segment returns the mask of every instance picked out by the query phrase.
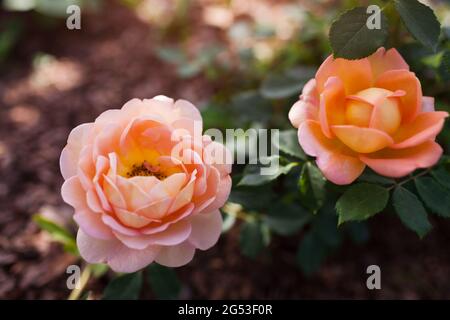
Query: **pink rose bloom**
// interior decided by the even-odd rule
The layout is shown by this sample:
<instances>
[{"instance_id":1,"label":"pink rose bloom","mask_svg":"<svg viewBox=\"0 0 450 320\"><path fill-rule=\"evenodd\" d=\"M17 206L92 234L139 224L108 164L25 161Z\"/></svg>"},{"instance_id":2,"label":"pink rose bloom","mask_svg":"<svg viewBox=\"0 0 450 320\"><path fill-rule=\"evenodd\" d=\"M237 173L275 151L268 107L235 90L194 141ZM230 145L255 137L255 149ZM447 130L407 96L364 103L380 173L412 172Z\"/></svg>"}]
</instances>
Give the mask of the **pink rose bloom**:
<instances>
[{"instance_id":1,"label":"pink rose bloom","mask_svg":"<svg viewBox=\"0 0 450 320\"><path fill-rule=\"evenodd\" d=\"M229 195L231 187L231 155L223 145L213 141L207 136L202 136L202 119L197 107L184 100L175 101L163 96L159 96L152 99L134 99L128 102L120 109L104 111L94 122L80 125L72 130L60 159L61 172L65 180L61 191L64 201L75 208L74 219L78 225L77 244L81 256L90 263L106 263L116 272L134 272L154 262L170 267L183 266L192 260L196 249L205 250L211 247L217 242L221 232L222 220L219 208L223 206Z\"/></svg>"},{"instance_id":2,"label":"pink rose bloom","mask_svg":"<svg viewBox=\"0 0 450 320\"><path fill-rule=\"evenodd\" d=\"M425 168L434 165L442 154L442 149L434 140L441 130L448 112L434 112L434 98L423 96L420 82L400 55L397 50L380 48L377 52L367 58L356 60L335 59L331 56L326 59L317 72L315 78L306 83L299 101L294 104L289 113L289 118L294 127L298 128L299 143L307 154L316 158L316 162L326 178L334 183L342 185L351 183L360 176L366 165L381 175L395 178L404 176L419 168Z\"/></svg>"}]
</instances>

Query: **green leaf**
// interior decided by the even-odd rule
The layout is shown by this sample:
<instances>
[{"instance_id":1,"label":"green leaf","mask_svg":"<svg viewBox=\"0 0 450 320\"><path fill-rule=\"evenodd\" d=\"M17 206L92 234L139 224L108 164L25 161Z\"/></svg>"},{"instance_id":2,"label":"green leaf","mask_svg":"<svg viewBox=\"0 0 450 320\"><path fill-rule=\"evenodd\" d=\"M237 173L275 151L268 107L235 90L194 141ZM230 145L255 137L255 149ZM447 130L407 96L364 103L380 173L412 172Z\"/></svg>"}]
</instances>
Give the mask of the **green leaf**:
<instances>
[{"instance_id":1,"label":"green leaf","mask_svg":"<svg viewBox=\"0 0 450 320\"><path fill-rule=\"evenodd\" d=\"M254 165L247 165L243 177L238 184L238 186L258 186L269 182L274 180L283 174L287 174L292 168L298 165L298 163L293 162L285 164L280 163L282 159L278 156L272 156L268 157L260 158L260 160L271 165L261 165L262 164ZM262 174L261 169L271 167L270 166L274 166L271 170L270 174ZM279 162L278 166L275 164L278 160Z\"/></svg>"},{"instance_id":2,"label":"green leaf","mask_svg":"<svg viewBox=\"0 0 450 320\"><path fill-rule=\"evenodd\" d=\"M288 130L279 132L279 137L278 141L273 141L276 148L285 153L303 160L306 160L306 156L299 144L297 132L296 130Z\"/></svg>"},{"instance_id":3,"label":"green leaf","mask_svg":"<svg viewBox=\"0 0 450 320\"><path fill-rule=\"evenodd\" d=\"M316 210L320 208L323 204L325 199L326 191L325 186L326 180L318 168L314 165L309 162L303 166L298 183L298 188L300 193L300 197L302 204L311 209Z\"/></svg>"},{"instance_id":4,"label":"green leaf","mask_svg":"<svg viewBox=\"0 0 450 320\"><path fill-rule=\"evenodd\" d=\"M423 45L430 48L434 51L436 50L440 33L440 24L431 8L416 0L395 0L395 6L409 32Z\"/></svg>"},{"instance_id":5,"label":"green leaf","mask_svg":"<svg viewBox=\"0 0 450 320\"><path fill-rule=\"evenodd\" d=\"M264 225L260 221L254 220L252 221L248 221L243 224L241 228L240 237L240 244L241 252L246 256L254 259L259 255L268 244L269 239L267 234L267 230L264 229Z\"/></svg>"},{"instance_id":6,"label":"green leaf","mask_svg":"<svg viewBox=\"0 0 450 320\"><path fill-rule=\"evenodd\" d=\"M43 230L47 231L49 233L53 240L62 244L63 244L65 251L78 255L78 252L75 238L68 230L43 216L39 214L35 214L33 217L33 221Z\"/></svg>"},{"instance_id":7,"label":"green leaf","mask_svg":"<svg viewBox=\"0 0 450 320\"><path fill-rule=\"evenodd\" d=\"M420 238L424 236L430 231L432 227L428 219L427 214L420 200L413 193L404 188L400 186L394 190L393 197L393 205L397 214L406 227L417 233Z\"/></svg>"},{"instance_id":8,"label":"green leaf","mask_svg":"<svg viewBox=\"0 0 450 320\"><path fill-rule=\"evenodd\" d=\"M296 72L288 71L281 74L269 74L263 81L260 88L260 92L262 96L268 99L279 99L291 97L297 95L299 95L302 89L306 82L314 76L315 72L315 68L307 67L302 67L294 70Z\"/></svg>"},{"instance_id":9,"label":"green leaf","mask_svg":"<svg viewBox=\"0 0 450 320\"><path fill-rule=\"evenodd\" d=\"M298 250L296 259L298 264L305 275L309 276L318 270L320 266L328 255L330 250L313 232L308 232L303 238L301 242Z\"/></svg>"},{"instance_id":10,"label":"green leaf","mask_svg":"<svg viewBox=\"0 0 450 320\"><path fill-rule=\"evenodd\" d=\"M437 180L440 184L448 189L450 189L450 173L443 167L439 167L431 171L431 176L432 174L433 178Z\"/></svg>"},{"instance_id":11,"label":"green leaf","mask_svg":"<svg viewBox=\"0 0 450 320\"><path fill-rule=\"evenodd\" d=\"M135 300L139 298L140 293L142 285L142 272L137 272L135 273L125 274L117 277L110 282L105 289L103 295L103 300Z\"/></svg>"},{"instance_id":12,"label":"green leaf","mask_svg":"<svg viewBox=\"0 0 450 320\"><path fill-rule=\"evenodd\" d=\"M181 291L181 285L176 274L174 270L170 268L162 266L156 263L154 263L147 267L147 280L151 287L153 292L158 299L166 300L173 299L177 299Z\"/></svg>"},{"instance_id":13,"label":"green leaf","mask_svg":"<svg viewBox=\"0 0 450 320\"><path fill-rule=\"evenodd\" d=\"M337 21L332 24L329 35L330 41L333 51L335 57L350 59L359 59L369 56L385 43L388 35L388 23L384 14L380 11L380 29L375 28L370 30L367 26L367 22L371 15L366 13L367 7L356 7L342 14Z\"/></svg>"},{"instance_id":14,"label":"green leaf","mask_svg":"<svg viewBox=\"0 0 450 320\"><path fill-rule=\"evenodd\" d=\"M387 189L377 185L366 183L359 183L349 187L345 193L340 197L336 204L336 208L339 216L339 225L347 221L356 221L365 220L381 211L386 207L389 197L389 193Z\"/></svg>"},{"instance_id":15,"label":"green leaf","mask_svg":"<svg viewBox=\"0 0 450 320\"><path fill-rule=\"evenodd\" d=\"M415 180L415 185L420 196L428 208L430 208L432 212L444 217L450 217L450 192L443 187L431 177L420 177Z\"/></svg>"},{"instance_id":16,"label":"green leaf","mask_svg":"<svg viewBox=\"0 0 450 320\"><path fill-rule=\"evenodd\" d=\"M281 235L285 235L286 236L291 235L297 232L307 223L311 220L311 214L304 209L299 205L295 203L286 204L280 201L278 201L268 208L268 214L263 217L263 220L271 230Z\"/></svg>"}]
</instances>

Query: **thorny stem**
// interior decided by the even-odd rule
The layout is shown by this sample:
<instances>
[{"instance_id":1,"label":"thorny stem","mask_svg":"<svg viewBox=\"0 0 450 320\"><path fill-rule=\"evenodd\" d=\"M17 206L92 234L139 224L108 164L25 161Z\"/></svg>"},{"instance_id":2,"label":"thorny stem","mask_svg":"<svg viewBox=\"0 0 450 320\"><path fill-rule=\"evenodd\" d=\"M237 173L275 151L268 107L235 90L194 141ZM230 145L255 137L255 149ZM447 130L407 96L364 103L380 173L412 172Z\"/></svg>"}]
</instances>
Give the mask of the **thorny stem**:
<instances>
[{"instance_id":1,"label":"thorny stem","mask_svg":"<svg viewBox=\"0 0 450 320\"><path fill-rule=\"evenodd\" d=\"M89 280L91 273L91 265L87 264L84 268L78 281L75 288L73 289L68 298L68 300L78 300L85 287Z\"/></svg>"},{"instance_id":2,"label":"thorny stem","mask_svg":"<svg viewBox=\"0 0 450 320\"><path fill-rule=\"evenodd\" d=\"M427 169L421 172L416 175L411 176L404 180L400 182L394 184L387 189L390 190L396 187L400 186L413 180L421 176L425 175L431 171L431 168L427 168Z\"/></svg>"}]
</instances>

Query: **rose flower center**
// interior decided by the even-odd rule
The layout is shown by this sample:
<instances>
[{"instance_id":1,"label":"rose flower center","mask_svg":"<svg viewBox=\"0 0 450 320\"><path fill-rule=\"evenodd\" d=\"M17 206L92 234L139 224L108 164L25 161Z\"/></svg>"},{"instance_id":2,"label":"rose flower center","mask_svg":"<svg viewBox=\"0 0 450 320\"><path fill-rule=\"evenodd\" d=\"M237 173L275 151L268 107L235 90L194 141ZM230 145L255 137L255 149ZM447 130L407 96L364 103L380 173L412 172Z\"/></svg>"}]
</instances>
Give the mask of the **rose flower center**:
<instances>
[{"instance_id":1,"label":"rose flower center","mask_svg":"<svg viewBox=\"0 0 450 320\"><path fill-rule=\"evenodd\" d=\"M161 154L154 150L143 149L145 150L135 150L119 157L118 174L126 178L132 178L138 176L144 177L151 176L158 178L159 180L163 180L175 173L182 172L182 169L174 165L170 165L166 162L161 163L160 158Z\"/></svg>"},{"instance_id":2,"label":"rose flower center","mask_svg":"<svg viewBox=\"0 0 450 320\"><path fill-rule=\"evenodd\" d=\"M345 117L347 124L363 127L375 127L384 131L389 134L393 134L398 128L401 122L401 114L398 99L393 96L393 92L385 89L375 87L360 91L354 95L347 97L345 108Z\"/></svg>"}]
</instances>

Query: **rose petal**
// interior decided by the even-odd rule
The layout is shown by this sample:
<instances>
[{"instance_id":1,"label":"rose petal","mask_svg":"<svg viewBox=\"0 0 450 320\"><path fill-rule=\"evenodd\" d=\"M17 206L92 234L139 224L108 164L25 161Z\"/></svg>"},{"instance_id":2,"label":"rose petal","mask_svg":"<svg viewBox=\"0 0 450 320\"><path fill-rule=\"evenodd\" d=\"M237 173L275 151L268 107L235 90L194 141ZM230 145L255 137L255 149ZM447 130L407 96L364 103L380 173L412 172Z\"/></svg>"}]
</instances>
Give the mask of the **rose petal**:
<instances>
[{"instance_id":1,"label":"rose petal","mask_svg":"<svg viewBox=\"0 0 450 320\"><path fill-rule=\"evenodd\" d=\"M317 157L316 162L322 172L326 178L336 184L348 184L352 182L363 172L365 165L358 158L357 154L336 139L331 140L324 136L318 122L308 120L301 125L298 132L299 142L303 149L308 155Z\"/></svg>"},{"instance_id":2,"label":"rose petal","mask_svg":"<svg viewBox=\"0 0 450 320\"><path fill-rule=\"evenodd\" d=\"M422 92L421 85L414 73L404 70L391 70L385 72L378 77L374 86L393 91L401 90L405 92L404 96L399 98L401 102L400 107L403 123L412 121L416 116L420 110L422 105Z\"/></svg>"},{"instance_id":3,"label":"rose petal","mask_svg":"<svg viewBox=\"0 0 450 320\"><path fill-rule=\"evenodd\" d=\"M192 259L195 253L195 247L187 241L175 246L162 247L155 259L156 263L169 267L179 267L189 263Z\"/></svg>"},{"instance_id":4,"label":"rose petal","mask_svg":"<svg viewBox=\"0 0 450 320\"><path fill-rule=\"evenodd\" d=\"M333 137L332 131L330 130L330 126L335 125L345 124L345 93L342 81L336 77L332 77L327 80L324 90L320 97L320 101L319 118L324 135L329 138Z\"/></svg>"},{"instance_id":5,"label":"rose petal","mask_svg":"<svg viewBox=\"0 0 450 320\"><path fill-rule=\"evenodd\" d=\"M435 101L434 97L432 97L424 96L422 99L422 112L434 112L435 110Z\"/></svg>"},{"instance_id":6,"label":"rose petal","mask_svg":"<svg viewBox=\"0 0 450 320\"><path fill-rule=\"evenodd\" d=\"M75 175L77 171L77 166L81 150L83 147L89 133L93 126L93 123L86 123L78 126L73 129L70 133L68 139L67 144L64 148L61 154L60 161L60 166L61 172L65 180Z\"/></svg>"},{"instance_id":7,"label":"rose petal","mask_svg":"<svg viewBox=\"0 0 450 320\"><path fill-rule=\"evenodd\" d=\"M191 224L186 221L182 221L171 225L165 230L151 235L129 236L124 235L120 233L115 233L118 239L124 243L128 247L133 249L137 249L141 250L146 248L150 245L155 245L172 246L177 245L185 241L190 236L191 232Z\"/></svg>"},{"instance_id":8,"label":"rose petal","mask_svg":"<svg viewBox=\"0 0 450 320\"><path fill-rule=\"evenodd\" d=\"M409 71L409 67L408 65L396 49L392 48L386 51L385 48L381 47L375 53L368 57L369 62L370 62L373 75L375 79L380 75L385 72L391 70L405 70Z\"/></svg>"},{"instance_id":9,"label":"rose petal","mask_svg":"<svg viewBox=\"0 0 450 320\"><path fill-rule=\"evenodd\" d=\"M219 210L214 211L209 213L201 213L192 215L191 220L192 226L192 230L191 234L189 238L189 242L197 248L202 250L206 250L213 246L218 240L221 233L222 227L222 218L221 214Z\"/></svg>"},{"instance_id":10,"label":"rose petal","mask_svg":"<svg viewBox=\"0 0 450 320\"><path fill-rule=\"evenodd\" d=\"M427 112L419 113L417 117L411 122L400 127L393 137L395 142L396 143L389 148L400 149L416 146L428 140L434 140L442 129L446 117L448 117L448 112L439 111L437 112Z\"/></svg>"},{"instance_id":11,"label":"rose petal","mask_svg":"<svg viewBox=\"0 0 450 320\"><path fill-rule=\"evenodd\" d=\"M73 218L79 226L85 232L92 237L105 240L111 239L115 238L109 227L103 222L101 218L101 214L95 213L88 210L77 210Z\"/></svg>"},{"instance_id":12,"label":"rose petal","mask_svg":"<svg viewBox=\"0 0 450 320\"><path fill-rule=\"evenodd\" d=\"M393 140L390 136L383 131L371 128L363 128L351 125L342 125L340 126L332 126L332 130L335 135L346 145L353 150L360 153L369 153L377 151L382 149L392 144Z\"/></svg>"},{"instance_id":13,"label":"rose petal","mask_svg":"<svg viewBox=\"0 0 450 320\"><path fill-rule=\"evenodd\" d=\"M322 64L316 74L316 77L318 92L322 92L326 85L326 83L330 77L337 77L342 81L347 95L355 93L359 91L373 86L373 82L371 66L368 59L352 60L347 60L339 58L335 60L331 54Z\"/></svg>"},{"instance_id":14,"label":"rose petal","mask_svg":"<svg viewBox=\"0 0 450 320\"><path fill-rule=\"evenodd\" d=\"M435 164L439 159L443 151L441 147L436 143L432 141L427 141L420 145L403 149L385 149L375 153L366 155L361 155L360 158L363 162L376 172L382 175L390 177L401 177L406 175L419 168L426 168Z\"/></svg>"},{"instance_id":15,"label":"rose petal","mask_svg":"<svg viewBox=\"0 0 450 320\"><path fill-rule=\"evenodd\" d=\"M89 263L106 263L116 272L126 272L128 273L135 272L145 267L154 261L160 250L160 246L150 246L143 250L137 250L131 249L125 246L118 240L101 240L93 238L88 235L80 229L77 235L77 245L81 256Z\"/></svg>"},{"instance_id":16,"label":"rose petal","mask_svg":"<svg viewBox=\"0 0 450 320\"><path fill-rule=\"evenodd\" d=\"M81 184L77 176L73 176L66 180L63 184L61 190L61 195L64 201L65 202L70 205L76 209L81 208L86 208L86 193Z\"/></svg>"}]
</instances>

